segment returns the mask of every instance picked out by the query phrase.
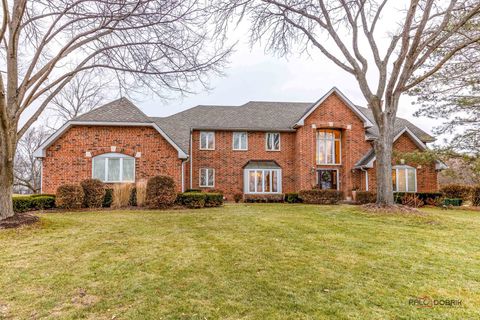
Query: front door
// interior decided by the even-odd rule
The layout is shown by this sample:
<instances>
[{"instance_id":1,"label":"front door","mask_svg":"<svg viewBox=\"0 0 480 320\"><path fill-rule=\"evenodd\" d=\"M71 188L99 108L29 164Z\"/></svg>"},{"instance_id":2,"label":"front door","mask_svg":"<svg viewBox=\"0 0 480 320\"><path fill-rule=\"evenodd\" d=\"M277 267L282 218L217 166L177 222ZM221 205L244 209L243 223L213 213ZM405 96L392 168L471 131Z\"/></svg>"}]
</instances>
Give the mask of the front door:
<instances>
[{"instance_id":1,"label":"front door","mask_svg":"<svg viewBox=\"0 0 480 320\"><path fill-rule=\"evenodd\" d=\"M337 190L338 188L337 175L337 170L333 169L320 169L322 170L318 170L317 175L318 173L318 180L317 178L319 188L322 189L333 189Z\"/></svg>"}]
</instances>

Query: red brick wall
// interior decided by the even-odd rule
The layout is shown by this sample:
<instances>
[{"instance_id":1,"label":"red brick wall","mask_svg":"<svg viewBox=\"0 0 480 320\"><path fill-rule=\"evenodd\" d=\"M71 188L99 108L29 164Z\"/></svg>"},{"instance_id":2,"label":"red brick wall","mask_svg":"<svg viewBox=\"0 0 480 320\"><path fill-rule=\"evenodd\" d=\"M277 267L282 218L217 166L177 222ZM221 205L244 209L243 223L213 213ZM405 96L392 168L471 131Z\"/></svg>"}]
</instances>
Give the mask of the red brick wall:
<instances>
[{"instance_id":1,"label":"red brick wall","mask_svg":"<svg viewBox=\"0 0 480 320\"><path fill-rule=\"evenodd\" d=\"M296 186L296 190L309 189L316 184L316 175L315 170L322 168L331 168L339 170L340 190L344 191L346 196L350 196L352 188L360 183L360 174L352 171L354 164L370 149L370 145L365 139L364 123L337 95L332 94L311 114L306 118L303 127L297 128L296 145L297 151L295 155L295 166L298 173L298 177ZM322 128L337 128L342 130L341 149L341 165L317 165L315 156L316 152L316 130ZM316 125L316 129L311 126Z\"/></svg>"},{"instance_id":2,"label":"red brick wall","mask_svg":"<svg viewBox=\"0 0 480 320\"><path fill-rule=\"evenodd\" d=\"M199 145L199 141L200 131L193 131L193 140L192 163L193 165L192 188L199 188L199 172L200 168L211 168L215 169L215 188L223 191L228 200L232 200L235 193L243 193L243 168L249 160L275 160L282 170L282 192L293 192L295 189L295 171L294 164L295 142L295 132L280 132L280 151L266 151L266 132L248 132L248 151L239 151L233 150L233 132L229 131L215 131L215 150L200 150ZM202 188L207 190L211 188Z\"/></svg>"},{"instance_id":3,"label":"red brick wall","mask_svg":"<svg viewBox=\"0 0 480 320\"><path fill-rule=\"evenodd\" d=\"M150 127L136 127L76 126L71 128L47 148L46 155L42 162L42 193L55 193L58 186L68 183L78 183L82 180L92 176L92 158L86 157L86 151L92 152L92 156L111 152L111 146L115 146L118 153L135 156L136 152L141 152L141 157L135 159L135 180L145 179L157 175L168 175L174 178L179 192L181 188L181 161L176 150L154 129Z\"/></svg>"},{"instance_id":4,"label":"red brick wall","mask_svg":"<svg viewBox=\"0 0 480 320\"><path fill-rule=\"evenodd\" d=\"M235 151L232 147L232 131L215 131L215 150L199 150L199 131L193 131L193 148L190 159L184 166L185 188L190 188L190 168L192 164L192 188L199 188L199 168L215 168L215 189L223 190L230 201L235 193L243 193L243 167L250 160L275 160L282 169L282 191L286 193L311 188L316 184L316 170L322 168L334 168L339 170L340 189L349 197L353 188L365 189L365 173L358 170L353 170L354 164L370 150L371 144L365 140L364 122L336 95L332 93L305 121L305 125L292 132L281 132L281 151L266 151L265 142L265 132L248 132L248 151ZM136 159L136 180L142 179L161 174L173 176L177 184L177 189L181 191L181 162L176 151L155 129L148 127L130 127L78 126L72 128L65 133L47 149L47 155L43 160L43 192L53 193L59 185L66 183L77 183L86 178L91 177L92 159L85 156L87 150L94 156L103 153L111 152L111 146L116 146L118 152L134 156L136 152L141 152L141 158ZM316 164L316 130L321 128L338 128L342 131L341 150L341 165L322 166ZM417 173L418 191L437 191L437 175L433 164L418 168ZM410 151L418 149L408 135L399 138L393 148L402 151ZM369 169L369 190L375 190L375 169ZM416 164L408 164L417 167Z\"/></svg>"},{"instance_id":5,"label":"red brick wall","mask_svg":"<svg viewBox=\"0 0 480 320\"><path fill-rule=\"evenodd\" d=\"M437 172L435 169L435 162L428 165L415 163L411 162L406 162L405 165L411 166L417 168L417 192L434 192L438 190L437 176ZM404 133L396 140L393 146L394 150L401 152L410 152L420 150L409 135L406 133ZM374 168L368 169L369 185L369 190L376 191L376 176L375 178L376 170L375 166L376 164L374 161ZM392 162L392 165L399 165L399 163ZM361 189L364 190L364 183Z\"/></svg>"}]
</instances>

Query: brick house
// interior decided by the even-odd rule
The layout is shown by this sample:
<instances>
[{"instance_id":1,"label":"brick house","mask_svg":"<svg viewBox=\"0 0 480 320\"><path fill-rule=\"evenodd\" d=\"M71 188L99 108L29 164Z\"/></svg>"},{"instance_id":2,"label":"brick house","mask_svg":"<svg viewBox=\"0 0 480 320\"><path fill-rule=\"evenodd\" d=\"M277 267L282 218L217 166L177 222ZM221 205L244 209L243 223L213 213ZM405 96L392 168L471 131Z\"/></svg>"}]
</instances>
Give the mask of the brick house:
<instances>
[{"instance_id":1,"label":"brick house","mask_svg":"<svg viewBox=\"0 0 480 320\"><path fill-rule=\"evenodd\" d=\"M371 112L367 109L353 104L337 89L333 88L315 103L263 102L252 101L240 106L198 106L168 117L148 117L127 99L122 98L82 115L67 123L55 133L36 151L35 155L42 159L42 193L53 193L60 184L77 183L86 178L95 177L107 183L130 183L158 175L168 175L174 178L179 191L191 188L223 190L228 200L232 199L234 194L241 193L247 197L258 196L280 196L284 193L315 187L342 190L347 198L351 196L352 190L376 190L373 142L378 134ZM437 172L442 169L442 163L420 164L402 162L394 163L393 178L395 191L428 192L437 190ZM425 150L427 143L434 141L432 137L405 119L396 118L394 150L402 151Z\"/></svg>"}]
</instances>

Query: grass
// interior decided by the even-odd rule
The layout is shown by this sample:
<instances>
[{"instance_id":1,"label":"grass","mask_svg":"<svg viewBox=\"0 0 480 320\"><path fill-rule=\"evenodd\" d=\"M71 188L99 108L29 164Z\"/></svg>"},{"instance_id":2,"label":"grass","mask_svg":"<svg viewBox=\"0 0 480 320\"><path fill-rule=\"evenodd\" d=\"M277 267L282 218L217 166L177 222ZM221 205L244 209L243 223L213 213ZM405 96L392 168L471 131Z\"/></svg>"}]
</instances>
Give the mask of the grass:
<instances>
[{"instance_id":1,"label":"grass","mask_svg":"<svg viewBox=\"0 0 480 320\"><path fill-rule=\"evenodd\" d=\"M41 226L0 231L0 318L93 319L480 319L480 257L479 242L480 212L426 209L424 216L387 215L367 214L352 206L321 206L266 204L250 205L228 205L223 208L177 211L120 211L57 213L41 214ZM438 299L461 299L461 308L436 307L420 308L409 305L409 298L426 295Z\"/></svg>"}]
</instances>

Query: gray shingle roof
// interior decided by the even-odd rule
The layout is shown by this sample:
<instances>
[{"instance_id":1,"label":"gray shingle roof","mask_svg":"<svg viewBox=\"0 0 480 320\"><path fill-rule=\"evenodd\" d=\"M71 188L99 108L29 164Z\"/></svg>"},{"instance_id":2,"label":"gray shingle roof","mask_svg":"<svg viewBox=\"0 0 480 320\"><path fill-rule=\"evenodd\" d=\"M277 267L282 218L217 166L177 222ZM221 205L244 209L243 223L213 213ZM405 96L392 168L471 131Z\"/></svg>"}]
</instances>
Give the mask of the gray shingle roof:
<instances>
[{"instance_id":1,"label":"gray shingle roof","mask_svg":"<svg viewBox=\"0 0 480 320\"><path fill-rule=\"evenodd\" d=\"M79 116L74 119L76 121L83 121L106 122L152 122L150 118L147 116L127 98L122 97L122 98L112 101L102 106L84 114Z\"/></svg>"},{"instance_id":2,"label":"gray shingle roof","mask_svg":"<svg viewBox=\"0 0 480 320\"><path fill-rule=\"evenodd\" d=\"M185 153L189 152L190 129L225 129L229 130L294 131L294 125L313 105L313 103L252 101L240 106L230 106L200 105L167 117L148 117L126 98L121 98L73 119L77 121L112 122L123 122L156 123ZM396 134L407 127L424 142L429 142L435 139L405 119L397 118L395 125ZM375 138L378 134L378 127L371 127L366 130L367 138ZM369 109L357 106L360 111L374 124L373 115Z\"/></svg>"},{"instance_id":3,"label":"gray shingle roof","mask_svg":"<svg viewBox=\"0 0 480 320\"><path fill-rule=\"evenodd\" d=\"M217 129L240 130L290 131L294 131L293 125L311 105L310 103L265 102L253 101L240 106L211 106L201 105L167 117L152 117L153 121L159 126L185 151L189 149L190 129Z\"/></svg>"},{"instance_id":4,"label":"gray shingle roof","mask_svg":"<svg viewBox=\"0 0 480 320\"><path fill-rule=\"evenodd\" d=\"M355 167L361 167L367 165L371 160L375 158L375 150L372 148L355 164Z\"/></svg>"},{"instance_id":5,"label":"gray shingle roof","mask_svg":"<svg viewBox=\"0 0 480 320\"><path fill-rule=\"evenodd\" d=\"M421 141L426 142L431 142L436 140L434 138L424 131L405 119L397 117L395 121L395 127L394 131L396 135L402 131L406 127L414 133ZM358 106L357 107L372 123L376 123L375 122L372 111L370 109ZM378 129L377 125L367 129L366 132L368 138L374 138L378 136Z\"/></svg>"}]
</instances>

